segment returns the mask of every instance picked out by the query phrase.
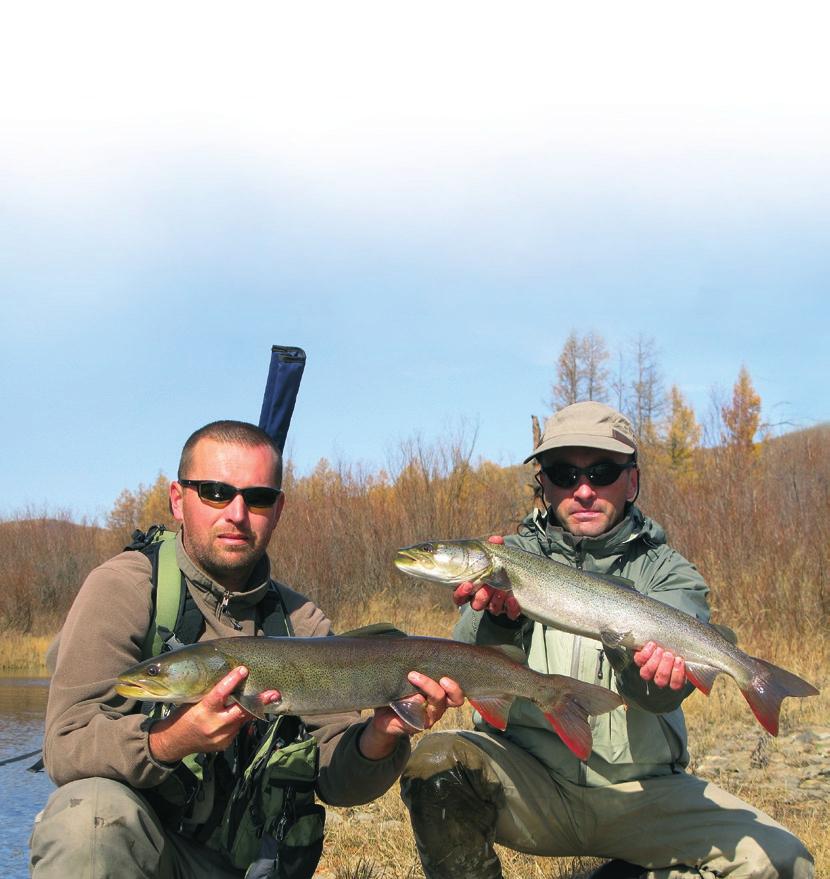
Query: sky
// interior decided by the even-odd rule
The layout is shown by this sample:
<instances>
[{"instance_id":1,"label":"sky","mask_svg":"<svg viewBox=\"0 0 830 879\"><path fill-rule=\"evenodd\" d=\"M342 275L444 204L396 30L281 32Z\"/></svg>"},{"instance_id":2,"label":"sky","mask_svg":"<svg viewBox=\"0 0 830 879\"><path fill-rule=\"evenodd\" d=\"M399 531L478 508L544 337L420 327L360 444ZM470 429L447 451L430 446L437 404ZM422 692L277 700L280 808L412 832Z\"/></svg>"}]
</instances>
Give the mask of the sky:
<instances>
[{"instance_id":1,"label":"sky","mask_svg":"<svg viewBox=\"0 0 830 879\"><path fill-rule=\"evenodd\" d=\"M820 4L508 3L145 3L140 5L17 3L0 24L0 386L3 449L0 518L61 513L102 522L120 492L174 474L182 443L195 428L218 418L258 419L272 344L300 346L308 358L286 450L299 474L309 473L319 459L373 469L392 467L402 442L475 438L474 455L503 464L519 463L531 450L530 415L547 416L557 356L570 332L600 334L615 357L640 337L653 339L664 385L677 384L703 421L745 365L763 402L762 416L780 432L830 420L830 296L830 97L825 12Z\"/></svg>"}]
</instances>

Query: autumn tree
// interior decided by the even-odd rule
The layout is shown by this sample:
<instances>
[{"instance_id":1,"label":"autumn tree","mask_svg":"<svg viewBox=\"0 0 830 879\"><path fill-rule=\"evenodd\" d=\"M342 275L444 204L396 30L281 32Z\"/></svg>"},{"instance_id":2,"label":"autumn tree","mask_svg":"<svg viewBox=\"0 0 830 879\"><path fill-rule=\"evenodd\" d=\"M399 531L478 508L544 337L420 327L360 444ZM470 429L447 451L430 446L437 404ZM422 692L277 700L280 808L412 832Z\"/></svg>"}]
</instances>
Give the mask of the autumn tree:
<instances>
[{"instance_id":1,"label":"autumn tree","mask_svg":"<svg viewBox=\"0 0 830 879\"><path fill-rule=\"evenodd\" d=\"M551 405L554 411L579 401L581 389L580 342L575 331L571 331L565 343L557 361L557 380L552 389Z\"/></svg>"},{"instance_id":2,"label":"autumn tree","mask_svg":"<svg viewBox=\"0 0 830 879\"><path fill-rule=\"evenodd\" d=\"M754 449L754 440L760 426L761 399L754 389L750 376L745 366L742 366L733 388L731 402L722 406L720 412L722 423L722 442L730 448L750 452Z\"/></svg>"},{"instance_id":3,"label":"autumn tree","mask_svg":"<svg viewBox=\"0 0 830 879\"><path fill-rule=\"evenodd\" d=\"M653 338L640 335L632 345L633 366L625 410L638 437L646 443L655 443L657 436L657 421L665 410L666 401L662 386L657 348Z\"/></svg>"},{"instance_id":4,"label":"autumn tree","mask_svg":"<svg viewBox=\"0 0 830 879\"><path fill-rule=\"evenodd\" d=\"M108 527L119 535L126 545L134 529L139 528L144 530L153 524L163 524L171 528L176 527L169 508L169 481L161 472L151 487L140 484L137 490L124 489L115 502L107 521Z\"/></svg>"},{"instance_id":5,"label":"autumn tree","mask_svg":"<svg viewBox=\"0 0 830 879\"><path fill-rule=\"evenodd\" d=\"M603 401L607 395L608 372L606 365L609 355L604 339L593 331L580 338L575 331L571 331L557 361L557 381L553 386L550 404L555 411L576 402L591 400Z\"/></svg>"},{"instance_id":6,"label":"autumn tree","mask_svg":"<svg viewBox=\"0 0 830 879\"><path fill-rule=\"evenodd\" d=\"M582 338L583 379L585 395L585 399L604 401L607 395L608 371L606 364L609 358L609 354L603 337L592 331Z\"/></svg>"},{"instance_id":7,"label":"autumn tree","mask_svg":"<svg viewBox=\"0 0 830 879\"><path fill-rule=\"evenodd\" d=\"M694 411L686 402L684 396L675 384L670 390L670 416L668 422L665 441L670 467L680 471L686 471L690 468L694 451L699 445L701 437L701 429L696 419Z\"/></svg>"}]
</instances>

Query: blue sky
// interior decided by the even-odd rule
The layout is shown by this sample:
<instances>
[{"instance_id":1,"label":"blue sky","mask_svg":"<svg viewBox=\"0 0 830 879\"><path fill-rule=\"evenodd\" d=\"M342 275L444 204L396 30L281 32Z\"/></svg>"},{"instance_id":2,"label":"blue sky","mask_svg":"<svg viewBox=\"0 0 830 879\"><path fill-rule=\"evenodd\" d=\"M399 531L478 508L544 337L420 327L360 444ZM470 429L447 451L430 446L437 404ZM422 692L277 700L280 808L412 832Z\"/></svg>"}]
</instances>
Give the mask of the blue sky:
<instances>
[{"instance_id":1,"label":"blue sky","mask_svg":"<svg viewBox=\"0 0 830 879\"><path fill-rule=\"evenodd\" d=\"M320 457L377 468L393 461L400 442L419 436L429 443L460 430L477 431L476 453L500 463L516 463L530 451L530 414L545 415L556 358L570 331L600 333L614 353L642 334L654 338L666 387L676 382L704 420L713 388L725 394L746 364L770 422L801 427L830 420L828 304L830 233L830 121L824 14L818 3L781 13L776 5L702 3L684 13L660 3L603 4L577 9L551 3L483 4L304 4L302 9L186 3L142 5L140 19L109 3L34 6L5 14L0 60L3 81L19 83L0 97L0 297L3 445L1 516L58 511L103 519L120 491L174 472L182 442L193 429L218 417L257 420L272 344L300 345L309 356L287 448L299 472L308 472Z\"/></svg>"}]
</instances>

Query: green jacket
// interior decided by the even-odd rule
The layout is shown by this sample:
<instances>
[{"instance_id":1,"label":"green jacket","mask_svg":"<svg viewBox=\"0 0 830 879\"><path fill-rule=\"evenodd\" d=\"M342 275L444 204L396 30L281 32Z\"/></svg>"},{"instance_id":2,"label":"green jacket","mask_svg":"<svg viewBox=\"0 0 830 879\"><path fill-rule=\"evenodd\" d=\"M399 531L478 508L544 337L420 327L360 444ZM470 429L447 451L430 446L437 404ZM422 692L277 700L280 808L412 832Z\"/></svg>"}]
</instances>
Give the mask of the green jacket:
<instances>
[{"instance_id":1,"label":"green jacket","mask_svg":"<svg viewBox=\"0 0 830 879\"><path fill-rule=\"evenodd\" d=\"M618 691L628 705L592 719L593 751L586 764L578 760L553 731L538 708L523 698L513 704L505 737L535 755L544 765L577 784L596 786L680 772L688 765L687 734L680 702L693 690L689 684L679 692L646 684L639 676L639 670L621 651L610 657L599 642L567 633L523 617L515 622L483 612L472 611L467 604L454 632L456 639L472 643L515 643L526 650L530 667L541 672L567 675ZM625 577L641 592L708 622L707 586L696 568L667 544L664 530L632 504L623 520L609 532L597 538L575 537L537 512L523 520L516 535L506 536L505 543L588 571Z\"/></svg>"}]
</instances>

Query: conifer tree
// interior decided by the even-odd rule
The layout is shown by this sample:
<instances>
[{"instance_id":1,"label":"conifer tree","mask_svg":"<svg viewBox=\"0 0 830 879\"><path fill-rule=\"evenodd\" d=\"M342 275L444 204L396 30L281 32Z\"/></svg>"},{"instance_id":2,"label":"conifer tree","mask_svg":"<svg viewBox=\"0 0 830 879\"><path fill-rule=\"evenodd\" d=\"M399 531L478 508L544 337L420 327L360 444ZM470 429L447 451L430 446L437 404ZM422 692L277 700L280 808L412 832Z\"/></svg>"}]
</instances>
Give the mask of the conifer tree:
<instances>
[{"instance_id":1,"label":"conifer tree","mask_svg":"<svg viewBox=\"0 0 830 879\"><path fill-rule=\"evenodd\" d=\"M760 426L761 406L761 399L755 390L746 366L742 366L732 392L732 402L721 407L722 431L722 440L725 445L734 449L750 452L754 449L754 440Z\"/></svg>"}]
</instances>

